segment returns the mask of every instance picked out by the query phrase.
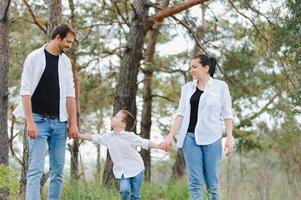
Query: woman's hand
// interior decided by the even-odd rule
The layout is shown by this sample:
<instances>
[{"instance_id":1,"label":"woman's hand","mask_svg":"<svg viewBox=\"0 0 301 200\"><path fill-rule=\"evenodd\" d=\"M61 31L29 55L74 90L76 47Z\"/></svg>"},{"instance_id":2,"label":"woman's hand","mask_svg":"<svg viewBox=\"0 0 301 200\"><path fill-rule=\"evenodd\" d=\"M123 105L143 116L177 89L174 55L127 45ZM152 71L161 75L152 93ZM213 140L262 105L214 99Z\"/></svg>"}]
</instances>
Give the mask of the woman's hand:
<instances>
[{"instance_id":1,"label":"woman's hand","mask_svg":"<svg viewBox=\"0 0 301 200\"><path fill-rule=\"evenodd\" d=\"M233 152L233 145L234 147L233 142L233 138L232 136L228 136L226 139L224 150L226 156L230 156Z\"/></svg>"}]
</instances>

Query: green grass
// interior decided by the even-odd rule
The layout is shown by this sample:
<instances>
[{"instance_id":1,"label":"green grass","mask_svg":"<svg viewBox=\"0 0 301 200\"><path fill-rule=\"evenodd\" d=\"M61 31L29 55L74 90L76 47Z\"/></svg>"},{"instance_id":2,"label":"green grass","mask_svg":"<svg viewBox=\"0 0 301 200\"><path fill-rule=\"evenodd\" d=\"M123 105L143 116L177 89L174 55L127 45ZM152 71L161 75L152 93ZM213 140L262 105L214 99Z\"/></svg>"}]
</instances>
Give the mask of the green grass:
<instances>
[{"instance_id":1,"label":"green grass","mask_svg":"<svg viewBox=\"0 0 301 200\"><path fill-rule=\"evenodd\" d=\"M183 200L188 199L188 187L186 182L187 181L183 179L175 182L171 182L166 185L161 185L149 183L144 183L141 194L141 199L144 200Z\"/></svg>"},{"instance_id":2,"label":"green grass","mask_svg":"<svg viewBox=\"0 0 301 200\"><path fill-rule=\"evenodd\" d=\"M63 200L71 200L69 199L76 200L119 200L119 193L116 188L108 190L99 184L95 182L90 182L85 184L81 182L77 185L75 181L65 180L61 198ZM166 185L162 185L150 183L143 183L141 194L141 200L183 200L188 199L188 188L185 180L181 180L179 181L170 183ZM47 195L47 191L44 191L44 197L46 193Z\"/></svg>"}]
</instances>

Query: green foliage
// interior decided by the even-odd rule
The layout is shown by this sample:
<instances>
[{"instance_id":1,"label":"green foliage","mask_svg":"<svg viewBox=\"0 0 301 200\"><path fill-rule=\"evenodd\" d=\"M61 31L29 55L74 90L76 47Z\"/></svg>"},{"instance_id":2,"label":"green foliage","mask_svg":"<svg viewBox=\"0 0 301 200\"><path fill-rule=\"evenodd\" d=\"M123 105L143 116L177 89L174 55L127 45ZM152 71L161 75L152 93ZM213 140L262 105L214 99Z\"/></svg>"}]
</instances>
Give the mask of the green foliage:
<instances>
[{"instance_id":1,"label":"green foliage","mask_svg":"<svg viewBox=\"0 0 301 200\"><path fill-rule=\"evenodd\" d=\"M178 181L172 182L170 182L166 185L161 185L150 183L144 183L142 190L142 200L159 200L157 199L164 200L181 200L188 199L189 195L187 183L186 179L183 179Z\"/></svg>"},{"instance_id":2,"label":"green foliage","mask_svg":"<svg viewBox=\"0 0 301 200\"><path fill-rule=\"evenodd\" d=\"M270 149L253 150L239 154L237 153L229 159L224 159L222 163L221 178L221 190L223 199L227 200L246 199L271 199L275 200L290 199L299 200L301 196L300 189L300 173L294 173L295 182L292 184L290 180L291 175L287 174L286 169L282 169L283 161L274 151L274 147Z\"/></svg>"},{"instance_id":3,"label":"green foliage","mask_svg":"<svg viewBox=\"0 0 301 200\"><path fill-rule=\"evenodd\" d=\"M299 0L278 1L254 0L240 0L234 2L238 9L252 20L269 41L265 41L249 20L241 16L225 1L214 1L206 6L204 31L200 33L200 42L207 53L216 57L219 64L215 77L225 80L229 84L238 128L234 129L234 135L237 139L237 150L240 154L231 160L223 161L221 189L225 200L240 199L301 199L297 189L300 188L301 145L299 140L301 132L299 122L301 107L300 88L293 89L288 77L297 85L301 86L301 35L301 4ZM102 119L111 113L114 100L115 86L124 47L129 27L124 24L110 1L98 1L86 3L75 1L77 39L79 43L76 50L78 66L82 68L79 72L81 117L82 119L81 130L99 130L103 127ZM183 52L173 55L164 55L157 52L154 60L152 89L154 93L152 114L163 136L170 128L172 117L176 110L182 85L189 80L189 65L190 51L183 47ZM23 62L28 53L44 44L47 40L45 35L34 25L26 7L19 2L12 2L11 10L10 57L9 77L10 97L14 97L18 91ZM108 191L94 182L76 183L66 179L61 199L95 199L114 200L120 198L117 190ZM188 199L187 180L181 180L177 182L170 182L166 185L145 183L142 190L142 199L180 200ZM193 35L173 20L169 19L164 22L157 43L164 44L180 34L188 41L194 41ZM0 167L0 187L10 188L11 200L16 197L18 189L17 180L14 171ZM191 27L197 34L200 30L201 13L194 15L187 11L176 16ZM47 16L46 4L31 0L30 4L38 18ZM115 1L126 20L130 20L132 9L129 1ZM159 175L166 173L166 165L171 166L174 154L171 159L154 167ZM215 3L219 3L226 10L221 13L213 8ZM259 5L269 2L272 6L267 10L260 10ZM69 17L69 6L63 8L65 20ZM171 1L172 6L183 1ZM266 102L273 101L268 107L264 108ZM197 46L192 50L201 51ZM138 99L142 96L138 91ZM275 94L280 94L273 100Z\"/></svg>"},{"instance_id":4,"label":"green foliage","mask_svg":"<svg viewBox=\"0 0 301 200\"><path fill-rule=\"evenodd\" d=\"M106 189L101 185L95 182L82 182L84 181L77 182L69 180L65 180L64 183L61 199L64 200L74 199L75 200L115 200L119 199L119 193L117 189L113 188L109 190ZM184 179L174 182L170 182L165 185L144 182L142 187L141 196L141 200L179 200L188 199L189 194L188 191L188 187L186 179Z\"/></svg>"},{"instance_id":5,"label":"green foliage","mask_svg":"<svg viewBox=\"0 0 301 200\"><path fill-rule=\"evenodd\" d=\"M13 170L7 166L5 165L0 164L0 188L10 191L9 192L10 199L17 199L18 197L19 188L19 184L17 178L17 173Z\"/></svg>"},{"instance_id":6,"label":"green foliage","mask_svg":"<svg viewBox=\"0 0 301 200\"><path fill-rule=\"evenodd\" d=\"M110 200L116 199L120 198L118 192L114 189L108 190L103 187L97 183L93 182L86 183L82 181L79 182L70 180L66 180L63 187L61 199L64 200L68 200L72 199L73 200Z\"/></svg>"},{"instance_id":7,"label":"green foliage","mask_svg":"<svg viewBox=\"0 0 301 200\"><path fill-rule=\"evenodd\" d=\"M161 200L165 199L166 193L166 187L161 185L158 185L150 183L143 183L142 191L141 195L141 199L154 200L163 199Z\"/></svg>"}]
</instances>

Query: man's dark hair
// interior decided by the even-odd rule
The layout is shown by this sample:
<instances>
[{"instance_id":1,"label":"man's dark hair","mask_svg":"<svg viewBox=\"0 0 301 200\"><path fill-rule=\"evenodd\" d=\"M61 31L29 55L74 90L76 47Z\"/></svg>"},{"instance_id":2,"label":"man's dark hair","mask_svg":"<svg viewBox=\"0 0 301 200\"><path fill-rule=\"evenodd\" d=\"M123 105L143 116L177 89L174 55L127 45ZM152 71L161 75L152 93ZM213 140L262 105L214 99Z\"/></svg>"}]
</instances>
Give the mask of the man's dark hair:
<instances>
[{"instance_id":1,"label":"man's dark hair","mask_svg":"<svg viewBox=\"0 0 301 200\"><path fill-rule=\"evenodd\" d=\"M69 33L71 33L74 37L76 36L75 33L74 29L69 25L67 24L61 24L57 26L53 29L51 36L51 39L53 39L58 35L62 38L60 39L64 39L67 35Z\"/></svg>"},{"instance_id":2,"label":"man's dark hair","mask_svg":"<svg viewBox=\"0 0 301 200\"><path fill-rule=\"evenodd\" d=\"M199 58L200 65L201 63L203 66L208 65L209 67L209 73L212 78L214 75L215 70L217 62L215 58L214 57L210 57L204 54L198 54L194 56L193 55L192 59L196 59Z\"/></svg>"},{"instance_id":3,"label":"man's dark hair","mask_svg":"<svg viewBox=\"0 0 301 200\"><path fill-rule=\"evenodd\" d=\"M125 122L126 126L125 131L132 131L134 128L136 123L135 118L129 111L125 110L119 110L124 114L124 118L123 121Z\"/></svg>"}]
</instances>

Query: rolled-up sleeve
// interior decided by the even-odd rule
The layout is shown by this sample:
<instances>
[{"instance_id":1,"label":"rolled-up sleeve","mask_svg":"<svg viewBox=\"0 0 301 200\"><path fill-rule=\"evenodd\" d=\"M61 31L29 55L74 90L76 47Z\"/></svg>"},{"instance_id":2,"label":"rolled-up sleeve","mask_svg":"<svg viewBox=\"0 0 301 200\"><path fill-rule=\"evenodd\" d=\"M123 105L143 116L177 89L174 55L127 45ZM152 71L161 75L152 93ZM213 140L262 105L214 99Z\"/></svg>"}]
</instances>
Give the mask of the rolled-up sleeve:
<instances>
[{"instance_id":1,"label":"rolled-up sleeve","mask_svg":"<svg viewBox=\"0 0 301 200\"><path fill-rule=\"evenodd\" d=\"M65 57L67 66L68 67L66 77L66 97L75 97L74 78L73 80L73 77L72 66L70 61L68 57L67 56Z\"/></svg>"},{"instance_id":2,"label":"rolled-up sleeve","mask_svg":"<svg viewBox=\"0 0 301 200\"><path fill-rule=\"evenodd\" d=\"M187 92L187 88L184 86L186 85L182 86L181 90L181 94L178 106L178 109L176 115L184 116L185 112L186 104L187 94L186 96Z\"/></svg>"},{"instance_id":3,"label":"rolled-up sleeve","mask_svg":"<svg viewBox=\"0 0 301 200\"><path fill-rule=\"evenodd\" d=\"M32 93L33 77L34 76L33 71L33 65L32 67L33 60L32 62L33 57L32 54L29 54L26 58L24 62L23 71L21 77L21 81L20 94L21 96L30 95L31 97Z\"/></svg>"},{"instance_id":4,"label":"rolled-up sleeve","mask_svg":"<svg viewBox=\"0 0 301 200\"><path fill-rule=\"evenodd\" d=\"M142 148L147 150L148 148L149 150L149 144L150 140L146 139L143 138L139 136L132 132L131 131L129 140L132 145L139 146Z\"/></svg>"},{"instance_id":5,"label":"rolled-up sleeve","mask_svg":"<svg viewBox=\"0 0 301 200\"><path fill-rule=\"evenodd\" d=\"M221 115L221 119L224 120L229 118L233 119L232 101L231 98L229 88L227 84L225 82L223 89L223 102Z\"/></svg>"}]
</instances>

